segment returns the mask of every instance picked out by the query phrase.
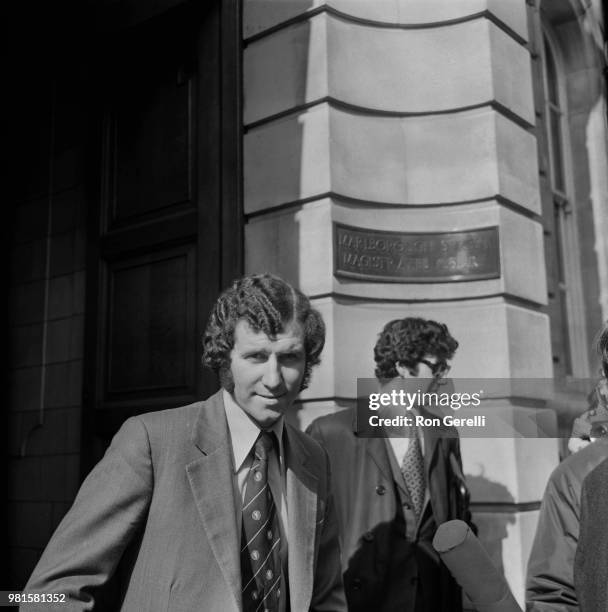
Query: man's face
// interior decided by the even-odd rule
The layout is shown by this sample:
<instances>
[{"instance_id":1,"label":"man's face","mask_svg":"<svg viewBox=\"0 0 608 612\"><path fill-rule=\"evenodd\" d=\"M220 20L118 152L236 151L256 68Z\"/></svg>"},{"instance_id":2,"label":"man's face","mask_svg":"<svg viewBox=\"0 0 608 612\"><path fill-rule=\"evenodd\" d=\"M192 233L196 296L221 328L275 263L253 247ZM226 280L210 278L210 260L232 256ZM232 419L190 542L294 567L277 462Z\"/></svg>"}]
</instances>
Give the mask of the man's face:
<instances>
[{"instance_id":1,"label":"man's face","mask_svg":"<svg viewBox=\"0 0 608 612\"><path fill-rule=\"evenodd\" d=\"M438 371L438 365L440 361L438 357L430 354L426 354L421 361L417 364L417 376L420 378L427 378L432 379L437 377L441 377L441 370Z\"/></svg>"},{"instance_id":2,"label":"man's face","mask_svg":"<svg viewBox=\"0 0 608 612\"><path fill-rule=\"evenodd\" d=\"M234 335L234 345L230 354L231 360L230 369L234 385L232 396L245 413L262 428L268 428L291 406L299 391L305 368L305 356L303 332L299 324L291 324L274 337L269 337L263 332L254 331L245 319L240 319L235 326Z\"/></svg>"},{"instance_id":3,"label":"man's face","mask_svg":"<svg viewBox=\"0 0 608 612\"><path fill-rule=\"evenodd\" d=\"M400 364L395 365L400 376L407 381L409 379L412 388L417 388L421 383L423 387L422 391L431 391L437 387L441 378L447 371L443 372L437 369L437 365L440 360L434 355L426 354L420 362L413 369L409 369ZM424 379L424 383L417 382L413 379Z\"/></svg>"}]
</instances>

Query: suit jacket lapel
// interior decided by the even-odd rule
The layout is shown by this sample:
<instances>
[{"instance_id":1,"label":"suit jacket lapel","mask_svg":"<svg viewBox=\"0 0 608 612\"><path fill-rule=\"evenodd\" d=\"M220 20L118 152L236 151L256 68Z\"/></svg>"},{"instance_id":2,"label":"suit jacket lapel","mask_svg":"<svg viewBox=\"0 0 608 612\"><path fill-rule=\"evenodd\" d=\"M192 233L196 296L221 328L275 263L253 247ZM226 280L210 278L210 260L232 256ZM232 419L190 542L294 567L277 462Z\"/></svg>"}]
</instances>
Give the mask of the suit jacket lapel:
<instances>
[{"instance_id":1,"label":"suit jacket lapel","mask_svg":"<svg viewBox=\"0 0 608 612\"><path fill-rule=\"evenodd\" d=\"M427 483L430 482L430 477L433 466L436 462L440 439L435 435L434 428L426 427L423 428L424 446L424 460Z\"/></svg>"},{"instance_id":2,"label":"suit jacket lapel","mask_svg":"<svg viewBox=\"0 0 608 612\"><path fill-rule=\"evenodd\" d=\"M447 498L448 486L446 468L447 470L447 458L445 454L443 440L455 434L449 428L444 426L438 427L430 427L424 428L425 451L424 457L427 482L435 521L439 524L447 520Z\"/></svg>"},{"instance_id":3,"label":"suit jacket lapel","mask_svg":"<svg viewBox=\"0 0 608 612\"><path fill-rule=\"evenodd\" d=\"M288 514L288 569L290 588L291 610L309 610L313 590L314 568L314 553L317 519L318 478L307 468L308 452L295 433L290 430L290 426L286 425L285 431L286 495Z\"/></svg>"},{"instance_id":4,"label":"suit jacket lapel","mask_svg":"<svg viewBox=\"0 0 608 612\"><path fill-rule=\"evenodd\" d=\"M240 543L235 517L235 503L233 483L232 452L222 399L221 390L203 404L193 430L193 442L204 455L200 458L188 464L186 470L197 508L201 518L209 543L234 598L237 609L241 609Z\"/></svg>"},{"instance_id":5,"label":"suit jacket lapel","mask_svg":"<svg viewBox=\"0 0 608 612\"><path fill-rule=\"evenodd\" d=\"M424 456L427 482L430 482L430 474L435 465L440 458L439 456L442 450L442 440L455 435L452 429L446 426L441 421L441 425L430 427L422 427L424 442ZM440 417L441 415L431 411L423 406L418 406L421 416L432 418Z\"/></svg>"},{"instance_id":6,"label":"suit jacket lapel","mask_svg":"<svg viewBox=\"0 0 608 612\"><path fill-rule=\"evenodd\" d=\"M393 479L392 469L391 468L390 457L387 451L386 445L387 441L382 437L359 437L358 440L365 445L365 449L368 454L376 464L378 468L388 480ZM358 431L357 415L355 410L353 417L353 432Z\"/></svg>"},{"instance_id":7,"label":"suit jacket lapel","mask_svg":"<svg viewBox=\"0 0 608 612\"><path fill-rule=\"evenodd\" d=\"M405 494L409 498L409 493L406 486L405 479L401 470L401 466L396 457L395 454L390 446L390 440L386 438L382 440L385 447L385 452L392 476L393 480L400 490L402 494Z\"/></svg>"}]
</instances>

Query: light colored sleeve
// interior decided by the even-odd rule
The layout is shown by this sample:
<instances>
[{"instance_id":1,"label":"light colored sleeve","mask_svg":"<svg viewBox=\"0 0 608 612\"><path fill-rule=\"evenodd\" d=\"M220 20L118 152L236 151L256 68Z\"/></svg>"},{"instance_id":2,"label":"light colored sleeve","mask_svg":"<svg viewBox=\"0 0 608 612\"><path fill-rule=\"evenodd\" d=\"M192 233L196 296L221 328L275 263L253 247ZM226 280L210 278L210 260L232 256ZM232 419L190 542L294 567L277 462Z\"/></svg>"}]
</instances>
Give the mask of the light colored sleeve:
<instances>
[{"instance_id":1,"label":"light colored sleeve","mask_svg":"<svg viewBox=\"0 0 608 612\"><path fill-rule=\"evenodd\" d=\"M578 612L579 607L574 585L573 571L575 555L579 536L580 506L580 492L568 473L558 470L551 476L542 501L537 529L529 560L527 573L526 612Z\"/></svg>"},{"instance_id":2,"label":"light colored sleeve","mask_svg":"<svg viewBox=\"0 0 608 612\"><path fill-rule=\"evenodd\" d=\"M104 456L84 481L72 506L54 533L24 590L28 592L65 593L70 597L68 603L41 608L40 604L24 605L19 609L36 611L53 609L72 612L99 609L99 600L104 601L104 609L115 609L111 604L106 608L108 582L113 575L125 550L145 519L153 491L153 473L148 433L143 423L136 417L125 422L114 438Z\"/></svg>"}]
</instances>

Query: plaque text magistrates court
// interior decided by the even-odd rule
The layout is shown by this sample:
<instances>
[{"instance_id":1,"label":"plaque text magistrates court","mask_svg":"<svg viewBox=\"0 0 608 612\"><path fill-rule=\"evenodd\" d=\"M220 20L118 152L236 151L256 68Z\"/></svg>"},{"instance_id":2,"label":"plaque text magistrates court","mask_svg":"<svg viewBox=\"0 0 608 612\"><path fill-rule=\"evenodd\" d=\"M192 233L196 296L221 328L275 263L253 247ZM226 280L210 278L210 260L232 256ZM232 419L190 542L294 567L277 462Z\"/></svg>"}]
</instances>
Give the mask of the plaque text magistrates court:
<instances>
[{"instance_id":1,"label":"plaque text magistrates court","mask_svg":"<svg viewBox=\"0 0 608 612\"><path fill-rule=\"evenodd\" d=\"M465 231L438 233L418 233L375 231L334 223L334 272L336 276L370 281L411 283L464 281L500 278L500 263L498 226Z\"/></svg>"}]
</instances>

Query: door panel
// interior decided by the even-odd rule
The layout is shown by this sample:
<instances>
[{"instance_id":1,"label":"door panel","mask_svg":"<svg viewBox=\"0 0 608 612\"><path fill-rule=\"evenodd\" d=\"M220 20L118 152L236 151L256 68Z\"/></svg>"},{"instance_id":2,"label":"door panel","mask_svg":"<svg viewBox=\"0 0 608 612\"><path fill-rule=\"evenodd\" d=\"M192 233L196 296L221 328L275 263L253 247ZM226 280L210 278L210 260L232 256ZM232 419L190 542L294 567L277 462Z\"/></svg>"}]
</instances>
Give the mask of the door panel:
<instances>
[{"instance_id":1,"label":"door panel","mask_svg":"<svg viewBox=\"0 0 608 612\"><path fill-rule=\"evenodd\" d=\"M192 203L191 177L193 164L191 146L194 128L190 111L195 95L196 76L186 69L197 60L188 44L167 48L155 44L149 34L142 37L127 59L122 61L113 88L115 97L111 116L112 144L112 224L120 223L182 203Z\"/></svg>"},{"instance_id":2,"label":"door panel","mask_svg":"<svg viewBox=\"0 0 608 612\"><path fill-rule=\"evenodd\" d=\"M83 473L89 469L122 422L133 414L179 406L208 396L218 388L214 374L202 370L200 340L210 310L222 287L241 272L241 223L240 182L240 141L239 90L233 86L238 73L238 1L216 2L185 2L155 17L109 31L103 36L99 61L99 144L101 153L92 174L97 177L97 210L89 223L90 245L87 288L87 328L85 378L85 413L83 423ZM236 34L222 40L222 31Z\"/></svg>"},{"instance_id":3,"label":"door panel","mask_svg":"<svg viewBox=\"0 0 608 612\"><path fill-rule=\"evenodd\" d=\"M193 313L195 276L194 244L175 249L157 252L133 259L125 258L109 266L110 301L108 311L108 345L105 351L107 376L103 396L105 402L164 394L194 394L196 388L192 355L198 347L192 346L195 326Z\"/></svg>"}]
</instances>

